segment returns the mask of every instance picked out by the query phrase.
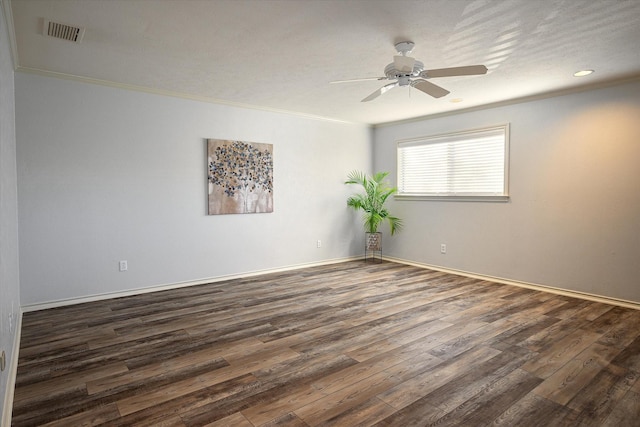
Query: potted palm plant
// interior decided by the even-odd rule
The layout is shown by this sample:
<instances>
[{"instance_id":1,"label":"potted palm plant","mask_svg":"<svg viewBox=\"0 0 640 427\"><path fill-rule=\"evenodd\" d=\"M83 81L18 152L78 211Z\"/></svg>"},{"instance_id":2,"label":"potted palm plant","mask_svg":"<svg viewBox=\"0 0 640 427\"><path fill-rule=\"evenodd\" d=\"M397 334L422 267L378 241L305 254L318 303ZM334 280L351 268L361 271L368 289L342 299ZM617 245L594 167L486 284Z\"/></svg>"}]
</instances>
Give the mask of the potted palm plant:
<instances>
[{"instance_id":1,"label":"potted palm plant","mask_svg":"<svg viewBox=\"0 0 640 427\"><path fill-rule=\"evenodd\" d=\"M360 184L364 190L364 193L354 194L347 199L347 205L357 211L362 209L363 213L363 219L366 236L365 250L370 251L381 251L381 234L378 230L379 225L386 221L389 223L391 235L400 230L403 224L401 219L391 215L385 207L388 197L397 192L397 188L389 186L385 179L390 172L380 172L376 173L372 176L368 176L364 173L360 171L353 171L348 175L348 179L344 184Z\"/></svg>"}]
</instances>

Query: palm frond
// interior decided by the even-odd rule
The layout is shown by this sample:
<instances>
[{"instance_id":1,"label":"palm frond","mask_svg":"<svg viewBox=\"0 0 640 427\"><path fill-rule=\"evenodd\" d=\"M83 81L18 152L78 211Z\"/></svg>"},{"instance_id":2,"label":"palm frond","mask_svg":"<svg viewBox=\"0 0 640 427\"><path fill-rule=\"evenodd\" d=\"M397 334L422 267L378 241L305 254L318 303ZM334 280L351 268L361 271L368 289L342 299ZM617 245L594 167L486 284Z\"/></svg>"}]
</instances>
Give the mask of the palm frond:
<instances>
[{"instance_id":1,"label":"palm frond","mask_svg":"<svg viewBox=\"0 0 640 427\"><path fill-rule=\"evenodd\" d=\"M363 188L364 194L361 193L350 196L347 200L347 205L356 210L360 210L364 211L363 217L364 227L367 232L377 232L378 228L381 223L386 221L390 224L391 235L402 228L402 222L399 218L391 216L384 206L388 198L397 191L397 188L389 186L385 180L390 172L381 172L375 173L371 178L361 171L353 170L349 175L345 184L358 184Z\"/></svg>"}]
</instances>

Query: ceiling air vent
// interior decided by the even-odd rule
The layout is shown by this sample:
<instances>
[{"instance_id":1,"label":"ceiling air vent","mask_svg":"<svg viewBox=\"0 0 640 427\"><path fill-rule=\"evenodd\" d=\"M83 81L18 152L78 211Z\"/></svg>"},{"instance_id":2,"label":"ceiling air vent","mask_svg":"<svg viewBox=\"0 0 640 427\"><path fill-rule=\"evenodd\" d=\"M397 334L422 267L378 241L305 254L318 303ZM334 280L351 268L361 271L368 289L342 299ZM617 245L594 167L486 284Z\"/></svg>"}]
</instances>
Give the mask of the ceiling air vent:
<instances>
[{"instance_id":1,"label":"ceiling air vent","mask_svg":"<svg viewBox=\"0 0 640 427\"><path fill-rule=\"evenodd\" d=\"M44 22L44 35L52 37L70 41L80 43L84 34L85 29L84 28L58 23L45 19Z\"/></svg>"}]
</instances>

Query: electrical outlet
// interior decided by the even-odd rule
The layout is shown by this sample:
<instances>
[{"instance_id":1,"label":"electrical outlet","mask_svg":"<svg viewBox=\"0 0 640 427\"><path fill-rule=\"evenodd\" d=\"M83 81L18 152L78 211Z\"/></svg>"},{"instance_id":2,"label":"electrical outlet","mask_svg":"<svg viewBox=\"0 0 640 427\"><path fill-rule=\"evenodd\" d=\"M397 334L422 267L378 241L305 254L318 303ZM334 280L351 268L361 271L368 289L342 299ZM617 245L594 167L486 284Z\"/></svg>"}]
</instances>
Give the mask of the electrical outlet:
<instances>
[{"instance_id":1,"label":"electrical outlet","mask_svg":"<svg viewBox=\"0 0 640 427\"><path fill-rule=\"evenodd\" d=\"M317 240L317 248L321 248L322 246L322 242L321 240Z\"/></svg>"},{"instance_id":2,"label":"electrical outlet","mask_svg":"<svg viewBox=\"0 0 640 427\"><path fill-rule=\"evenodd\" d=\"M440 246L440 250L441 254L446 254L447 249L446 244L442 243Z\"/></svg>"},{"instance_id":3,"label":"electrical outlet","mask_svg":"<svg viewBox=\"0 0 640 427\"><path fill-rule=\"evenodd\" d=\"M119 271L122 272L127 271L128 269L128 264L126 260L123 260L119 261Z\"/></svg>"}]
</instances>

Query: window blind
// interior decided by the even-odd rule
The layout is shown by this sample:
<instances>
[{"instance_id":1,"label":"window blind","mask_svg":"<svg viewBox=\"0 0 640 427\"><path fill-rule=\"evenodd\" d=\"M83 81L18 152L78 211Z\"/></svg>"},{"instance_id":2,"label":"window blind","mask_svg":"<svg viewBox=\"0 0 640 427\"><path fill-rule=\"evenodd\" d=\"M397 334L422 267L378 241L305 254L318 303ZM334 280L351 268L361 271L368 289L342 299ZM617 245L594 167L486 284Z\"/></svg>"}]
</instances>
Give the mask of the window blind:
<instances>
[{"instance_id":1,"label":"window blind","mask_svg":"<svg viewBox=\"0 0 640 427\"><path fill-rule=\"evenodd\" d=\"M507 196L507 136L508 126L498 127L417 139L398 143L397 153L398 159L398 194L403 195L436 196Z\"/></svg>"}]
</instances>

